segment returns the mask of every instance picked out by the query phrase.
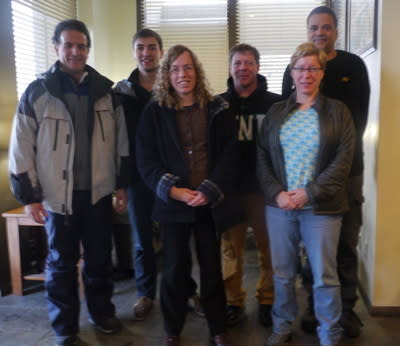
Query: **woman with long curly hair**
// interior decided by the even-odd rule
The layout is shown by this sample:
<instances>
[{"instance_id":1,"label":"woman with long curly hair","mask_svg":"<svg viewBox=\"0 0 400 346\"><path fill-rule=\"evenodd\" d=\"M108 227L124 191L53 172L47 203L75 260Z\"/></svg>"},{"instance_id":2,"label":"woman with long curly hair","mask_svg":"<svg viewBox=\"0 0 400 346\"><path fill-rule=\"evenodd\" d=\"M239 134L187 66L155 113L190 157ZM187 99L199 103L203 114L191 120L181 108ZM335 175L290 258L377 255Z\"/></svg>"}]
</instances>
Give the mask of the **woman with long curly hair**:
<instances>
[{"instance_id":1,"label":"woman with long curly hair","mask_svg":"<svg viewBox=\"0 0 400 346\"><path fill-rule=\"evenodd\" d=\"M240 214L236 209L234 195L236 164L236 133L234 119L228 111L228 104L221 99L212 97L201 65L192 51L184 45L176 45L169 49L161 64L154 92L154 101L147 106L141 119L137 136L137 162L139 171L156 196L153 212L154 219L159 222L163 247L163 265L160 297L166 335L163 345L179 345L179 337L183 327L187 309L187 301L190 295L191 256L189 242L193 234L200 271L200 299L208 321L211 338L215 345L232 345L225 333L225 296L221 270L219 233L236 223Z\"/></svg>"}]
</instances>

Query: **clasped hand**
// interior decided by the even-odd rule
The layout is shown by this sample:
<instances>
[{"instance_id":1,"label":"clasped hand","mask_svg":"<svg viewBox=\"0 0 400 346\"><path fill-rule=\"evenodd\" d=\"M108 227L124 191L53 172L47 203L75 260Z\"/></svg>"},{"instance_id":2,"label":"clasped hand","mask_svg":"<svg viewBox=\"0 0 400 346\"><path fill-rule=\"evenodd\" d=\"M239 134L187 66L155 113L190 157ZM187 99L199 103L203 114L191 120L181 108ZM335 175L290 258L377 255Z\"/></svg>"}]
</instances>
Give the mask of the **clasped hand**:
<instances>
[{"instance_id":1,"label":"clasped hand","mask_svg":"<svg viewBox=\"0 0 400 346\"><path fill-rule=\"evenodd\" d=\"M180 188L173 186L171 189L169 194L171 198L185 203L189 206L195 207L199 206L203 206L208 204L208 200L206 196L201 192L199 191L186 188Z\"/></svg>"},{"instance_id":2,"label":"clasped hand","mask_svg":"<svg viewBox=\"0 0 400 346\"><path fill-rule=\"evenodd\" d=\"M304 188L300 188L295 190L287 191L282 191L277 195L276 200L277 203L279 208L286 210L291 210L300 209L304 207L307 203L309 200L306 192Z\"/></svg>"}]
</instances>

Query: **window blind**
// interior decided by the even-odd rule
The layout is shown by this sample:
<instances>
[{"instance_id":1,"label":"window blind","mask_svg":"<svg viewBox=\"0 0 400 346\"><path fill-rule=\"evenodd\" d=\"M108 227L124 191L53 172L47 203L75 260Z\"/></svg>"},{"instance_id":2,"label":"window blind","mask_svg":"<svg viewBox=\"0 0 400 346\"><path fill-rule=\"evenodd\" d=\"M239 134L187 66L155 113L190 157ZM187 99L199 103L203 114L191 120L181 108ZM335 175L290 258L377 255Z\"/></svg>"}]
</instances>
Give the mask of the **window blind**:
<instances>
[{"instance_id":1,"label":"window blind","mask_svg":"<svg viewBox=\"0 0 400 346\"><path fill-rule=\"evenodd\" d=\"M65 19L76 18L76 0L65 0L61 1L53 0L12 0L13 31L16 69L17 92L19 99L29 83L35 79L37 74L46 71L57 59L54 47L51 41L55 26L58 22Z\"/></svg>"},{"instance_id":2,"label":"window blind","mask_svg":"<svg viewBox=\"0 0 400 346\"><path fill-rule=\"evenodd\" d=\"M266 76L268 82L269 90L280 94L283 74L292 54L297 46L307 40L306 18L311 10L318 6L325 5L327 1L315 0L237 0L237 11L236 15L237 21L237 42L244 42L255 46L260 51L260 73Z\"/></svg>"},{"instance_id":3,"label":"window blind","mask_svg":"<svg viewBox=\"0 0 400 346\"><path fill-rule=\"evenodd\" d=\"M346 50L347 45L347 41L346 34L347 30L346 26L347 20L346 15L347 17L347 1L339 0L335 0L337 1L332 1L332 8L335 12L337 17L338 23L338 38L335 45L336 49L339 49Z\"/></svg>"},{"instance_id":4,"label":"window blind","mask_svg":"<svg viewBox=\"0 0 400 346\"><path fill-rule=\"evenodd\" d=\"M165 53L169 47L178 44L183 44L188 46L197 56L202 64L214 93L219 93L225 91L226 87L226 80L228 73L228 63L227 59L229 50L228 41L227 0L193 0L189 1L167 0L143 0L141 3L141 9L142 17L141 26L150 28L158 32L162 36Z\"/></svg>"}]
</instances>

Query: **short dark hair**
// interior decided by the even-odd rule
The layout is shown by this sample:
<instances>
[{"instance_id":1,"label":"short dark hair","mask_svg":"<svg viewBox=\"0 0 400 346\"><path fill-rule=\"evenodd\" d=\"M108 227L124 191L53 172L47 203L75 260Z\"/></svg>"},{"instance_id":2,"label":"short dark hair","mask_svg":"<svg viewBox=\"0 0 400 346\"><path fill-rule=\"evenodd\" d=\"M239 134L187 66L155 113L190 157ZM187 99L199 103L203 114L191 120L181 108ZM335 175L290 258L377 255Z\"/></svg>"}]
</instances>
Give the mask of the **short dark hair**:
<instances>
[{"instance_id":1,"label":"short dark hair","mask_svg":"<svg viewBox=\"0 0 400 346\"><path fill-rule=\"evenodd\" d=\"M231 64L233 57L236 53L240 53L249 52L253 55L257 64L258 65L259 65L260 57L259 51L253 46L249 44L243 43L241 43L236 45L230 49L229 60L229 65Z\"/></svg>"},{"instance_id":2,"label":"short dark hair","mask_svg":"<svg viewBox=\"0 0 400 346\"><path fill-rule=\"evenodd\" d=\"M52 39L52 43L56 45L60 44L60 37L62 32L66 30L71 30L80 32L86 36L87 40L87 47L90 48L91 46L91 41L88 29L84 23L78 20L74 19L69 19L60 22L56 25Z\"/></svg>"},{"instance_id":3,"label":"short dark hair","mask_svg":"<svg viewBox=\"0 0 400 346\"><path fill-rule=\"evenodd\" d=\"M157 41L160 49L161 51L163 49L163 45L161 36L158 33L151 29L147 28L144 28L135 33L135 34L132 39L132 46L134 46L137 39L142 38L154 37Z\"/></svg>"},{"instance_id":4,"label":"short dark hair","mask_svg":"<svg viewBox=\"0 0 400 346\"><path fill-rule=\"evenodd\" d=\"M324 6L321 6L314 8L309 14L307 18L307 24L308 24L310 17L317 14L326 14L330 15L333 19L335 27L336 29L338 23L336 14L335 13L330 7Z\"/></svg>"}]
</instances>

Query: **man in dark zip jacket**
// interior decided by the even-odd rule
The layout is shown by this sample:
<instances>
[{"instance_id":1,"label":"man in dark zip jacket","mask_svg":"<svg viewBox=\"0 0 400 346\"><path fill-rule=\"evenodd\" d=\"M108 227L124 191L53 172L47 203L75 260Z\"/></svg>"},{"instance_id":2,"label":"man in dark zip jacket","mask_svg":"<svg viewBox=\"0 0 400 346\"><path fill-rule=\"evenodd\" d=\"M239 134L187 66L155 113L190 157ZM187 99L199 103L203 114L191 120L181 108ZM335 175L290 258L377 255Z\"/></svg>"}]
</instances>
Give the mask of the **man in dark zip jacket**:
<instances>
[{"instance_id":1,"label":"man in dark zip jacket","mask_svg":"<svg viewBox=\"0 0 400 346\"><path fill-rule=\"evenodd\" d=\"M240 157L240 183L239 187L240 199L245 211L246 220L230 229L222 235L222 248L224 281L227 298L227 318L230 325L238 323L244 316L245 291L242 286L243 266L243 254L247 231L250 227L254 233L258 251L259 265L260 272L256 290L256 296L259 302L259 317L260 323L267 327L271 325L270 311L273 297L272 274L270 255L264 216L264 201L256 176L256 141L259 129L264 118L270 106L282 98L278 95L267 91L267 82L265 77L259 74L259 52L255 47L245 44L239 44L231 49L229 59L231 76L228 80L228 91L220 95L229 102L231 112L235 116L239 130L238 134Z\"/></svg>"},{"instance_id":2,"label":"man in dark zip jacket","mask_svg":"<svg viewBox=\"0 0 400 346\"><path fill-rule=\"evenodd\" d=\"M112 240L112 195L114 191L116 211L123 211L126 207L127 168L129 157L128 141L123 110L112 92L112 82L86 64L91 42L85 23L75 20L65 20L56 26L53 38L58 60L48 71L28 86L19 103L12 130L9 157L10 180L14 195L25 207L25 212L37 222L45 225L49 250L46 266L46 286L50 321L56 336L56 345L74 345L78 342L80 301L78 291L77 264L81 256L80 243L83 249L83 280L90 323L103 332L108 334L117 331L121 325L115 314L115 308L111 300L113 291L111 254Z\"/></svg>"}]
</instances>

